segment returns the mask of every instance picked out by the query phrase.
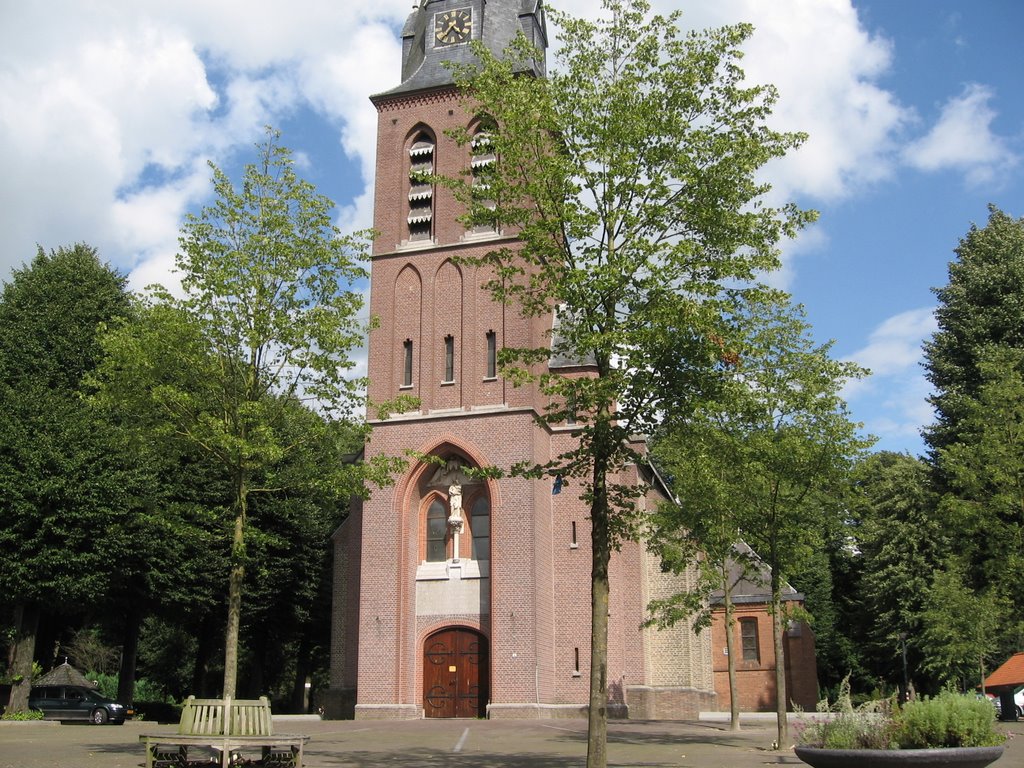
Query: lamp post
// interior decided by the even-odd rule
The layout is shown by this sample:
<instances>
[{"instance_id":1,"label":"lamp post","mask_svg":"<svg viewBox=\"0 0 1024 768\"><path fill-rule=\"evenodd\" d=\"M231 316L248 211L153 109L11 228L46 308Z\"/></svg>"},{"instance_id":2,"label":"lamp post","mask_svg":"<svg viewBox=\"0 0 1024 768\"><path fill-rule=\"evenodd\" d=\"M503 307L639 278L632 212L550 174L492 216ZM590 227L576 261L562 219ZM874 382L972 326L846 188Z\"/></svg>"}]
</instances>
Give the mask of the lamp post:
<instances>
[{"instance_id":1,"label":"lamp post","mask_svg":"<svg viewBox=\"0 0 1024 768\"><path fill-rule=\"evenodd\" d=\"M900 642L902 662L903 680L903 685L904 697L909 696L909 689L907 665L906 645L907 633L905 632L901 632L898 637Z\"/></svg>"}]
</instances>

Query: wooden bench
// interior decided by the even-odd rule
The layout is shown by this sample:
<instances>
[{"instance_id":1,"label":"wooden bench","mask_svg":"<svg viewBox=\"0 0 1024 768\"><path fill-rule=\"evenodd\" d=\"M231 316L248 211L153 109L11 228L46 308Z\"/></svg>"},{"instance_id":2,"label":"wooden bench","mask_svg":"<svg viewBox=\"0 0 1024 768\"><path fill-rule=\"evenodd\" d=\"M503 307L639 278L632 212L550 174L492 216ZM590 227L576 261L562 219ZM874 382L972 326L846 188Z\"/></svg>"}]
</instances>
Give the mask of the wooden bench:
<instances>
[{"instance_id":1,"label":"wooden bench","mask_svg":"<svg viewBox=\"0 0 1024 768\"><path fill-rule=\"evenodd\" d=\"M146 746L146 768L182 768L189 765L189 748L206 748L219 754L220 768L228 768L246 752L259 748L262 766L279 766L291 768L302 768L303 747L309 736L298 734L274 734L269 701L263 696L259 700L201 699L190 697L183 705L177 733L143 734L138 737Z\"/></svg>"}]
</instances>

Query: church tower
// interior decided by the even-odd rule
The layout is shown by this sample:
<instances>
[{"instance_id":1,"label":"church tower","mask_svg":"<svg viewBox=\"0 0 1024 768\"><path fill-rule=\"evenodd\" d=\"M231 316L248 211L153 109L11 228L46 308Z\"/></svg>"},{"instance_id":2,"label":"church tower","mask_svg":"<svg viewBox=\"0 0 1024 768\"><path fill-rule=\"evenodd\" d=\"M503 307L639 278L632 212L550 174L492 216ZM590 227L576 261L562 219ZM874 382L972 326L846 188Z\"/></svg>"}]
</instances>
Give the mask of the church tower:
<instances>
[{"instance_id":1,"label":"church tower","mask_svg":"<svg viewBox=\"0 0 1024 768\"><path fill-rule=\"evenodd\" d=\"M552 318L521 318L515 307L496 304L482 286L489 275L457 258L481 256L498 247L515 247L515 233L466 227L457 220L462 211L447 189L421 182L423 171L449 176L490 163L484 127L462 107L445 62L472 62L471 41L480 40L499 55L520 31L541 51L548 45L542 0L421 0L402 29L401 84L371 98L379 114L370 309L379 322L369 337L369 399L376 404L405 394L419 399L417 409L375 421L365 454L407 457L408 465L391 486L373 491L336 532L331 687L326 703L328 716L366 718L579 716L587 704L590 643L590 545L587 512L576 487L561 493L549 480L483 479L472 469L528 461L542 463L566 450L573 440L573 425L540 426L534 418L546 404L535 386L514 387L498 375L495 356L503 346L537 347L549 342ZM639 630L646 600L659 595L664 577L641 546L627 544L613 561L609 675L612 712L655 716L649 692L661 679L693 713L713 695L709 647L686 633ZM472 147L460 147L445 133L457 127L479 135ZM553 360L570 374L587 375L587 368ZM524 76L545 76L541 57Z\"/></svg>"}]
</instances>

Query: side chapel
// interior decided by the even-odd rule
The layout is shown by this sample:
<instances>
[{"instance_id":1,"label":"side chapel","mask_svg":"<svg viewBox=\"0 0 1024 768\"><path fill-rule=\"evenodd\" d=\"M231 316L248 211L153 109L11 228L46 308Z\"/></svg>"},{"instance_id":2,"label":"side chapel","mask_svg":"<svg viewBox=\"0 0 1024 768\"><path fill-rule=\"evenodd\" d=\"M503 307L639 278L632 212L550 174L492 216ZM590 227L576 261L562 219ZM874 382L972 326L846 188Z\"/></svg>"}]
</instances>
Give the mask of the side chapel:
<instances>
[{"instance_id":1,"label":"side chapel","mask_svg":"<svg viewBox=\"0 0 1024 768\"><path fill-rule=\"evenodd\" d=\"M514 387L497 375L496 352L505 345L536 347L548 342L555 317L523 319L514 308L495 303L483 286L486 273L454 262L457 255L480 256L498 247L516 247L515 232L465 228L457 219L461 209L446 189L420 182L419 171L453 175L491 163L485 129L464 111L444 61L471 61L470 40L481 40L497 54L521 31L543 52L547 43L542 0L420 0L402 30L401 84L371 98L378 111L376 184L370 310L380 320L369 339L369 398L378 403L406 393L419 399L419 409L375 422L365 455L404 456L409 449L435 461L411 461L402 475L355 508L334 536L335 562L331 686L323 700L326 716L383 719L433 717L550 718L585 714L588 698L590 643L590 534L587 509L575 485L561 489L549 480L481 479L467 469L527 460L542 463L561 453L575 440L573 424L541 426L535 420L545 400L534 386ZM661 572L659 560L631 541L612 556L609 646L610 714L640 718L695 718L700 710L717 709L710 631L695 636L684 621L671 630L640 629L648 600L686 588L683 580ZM664 490L645 467L631 467L632 481L647 484L651 505ZM472 147L460 147L444 133L461 126L478 136ZM588 375L587 366L553 358L548 364L568 375ZM527 75L545 76L545 61L540 57Z\"/></svg>"}]
</instances>

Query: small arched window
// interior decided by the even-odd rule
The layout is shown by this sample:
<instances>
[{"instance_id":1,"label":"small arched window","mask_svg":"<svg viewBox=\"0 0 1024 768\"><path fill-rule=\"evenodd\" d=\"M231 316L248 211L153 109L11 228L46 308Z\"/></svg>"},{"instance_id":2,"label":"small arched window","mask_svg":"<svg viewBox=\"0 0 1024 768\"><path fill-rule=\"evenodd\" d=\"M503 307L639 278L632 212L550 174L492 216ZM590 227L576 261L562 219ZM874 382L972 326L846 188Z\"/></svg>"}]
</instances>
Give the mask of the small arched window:
<instances>
[{"instance_id":1,"label":"small arched window","mask_svg":"<svg viewBox=\"0 0 1024 768\"><path fill-rule=\"evenodd\" d=\"M435 141L426 131L420 131L409 148L409 210L407 218L409 241L429 240L432 234L433 216L433 186L428 177L435 171Z\"/></svg>"},{"instance_id":2,"label":"small arched window","mask_svg":"<svg viewBox=\"0 0 1024 768\"><path fill-rule=\"evenodd\" d=\"M435 498L428 507L426 519L426 547L425 558L427 562L444 562L447 558L448 541L447 506L440 500Z\"/></svg>"}]
</instances>

